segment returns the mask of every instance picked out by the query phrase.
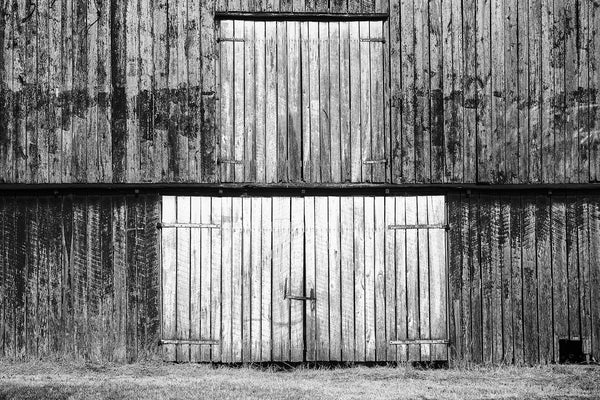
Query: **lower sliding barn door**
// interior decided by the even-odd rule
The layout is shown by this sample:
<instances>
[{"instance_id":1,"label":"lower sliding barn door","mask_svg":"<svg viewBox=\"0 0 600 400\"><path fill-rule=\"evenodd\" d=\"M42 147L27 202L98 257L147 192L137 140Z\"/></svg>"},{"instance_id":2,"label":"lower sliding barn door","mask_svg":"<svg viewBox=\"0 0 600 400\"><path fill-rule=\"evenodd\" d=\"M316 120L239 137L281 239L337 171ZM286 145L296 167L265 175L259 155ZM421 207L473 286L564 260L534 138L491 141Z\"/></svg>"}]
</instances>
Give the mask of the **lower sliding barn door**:
<instances>
[{"instance_id":1,"label":"lower sliding barn door","mask_svg":"<svg viewBox=\"0 0 600 400\"><path fill-rule=\"evenodd\" d=\"M290 197L206 197L166 196L162 204L162 329L161 338L165 359L173 361L254 362L284 361L289 362L316 361L352 362L442 360L447 359L445 236L444 198L439 196L407 197L344 196Z\"/></svg>"}]
</instances>

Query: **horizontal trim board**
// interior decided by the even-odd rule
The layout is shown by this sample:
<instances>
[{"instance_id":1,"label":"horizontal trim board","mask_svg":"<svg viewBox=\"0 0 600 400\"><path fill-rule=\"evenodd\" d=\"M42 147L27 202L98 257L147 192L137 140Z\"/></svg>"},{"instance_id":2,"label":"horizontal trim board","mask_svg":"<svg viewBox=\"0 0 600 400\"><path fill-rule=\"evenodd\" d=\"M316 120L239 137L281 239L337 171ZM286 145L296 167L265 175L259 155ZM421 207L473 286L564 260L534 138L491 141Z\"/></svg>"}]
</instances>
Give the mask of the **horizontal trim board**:
<instances>
[{"instance_id":1,"label":"horizontal trim board","mask_svg":"<svg viewBox=\"0 0 600 400\"><path fill-rule=\"evenodd\" d=\"M390 17L388 13L329 13L307 12L247 12L225 11L217 11L215 14L215 20L230 20L228 19L243 20L272 21L284 20L287 21L377 21L386 20Z\"/></svg>"},{"instance_id":2,"label":"horizontal trim board","mask_svg":"<svg viewBox=\"0 0 600 400\"><path fill-rule=\"evenodd\" d=\"M288 196L321 195L400 195L408 193L415 194L436 194L443 195L461 193L487 193L526 192L533 194L571 194L575 191L582 193L600 193L600 184L541 184L487 185L465 184L420 184L400 185L378 184L238 184L180 183L127 183L121 184L87 183L78 184L0 184L0 196L17 195L37 196L41 194L59 196L72 195L113 194L136 195L149 194L172 195L205 195L239 197L255 195L268 196L279 194Z\"/></svg>"}]
</instances>

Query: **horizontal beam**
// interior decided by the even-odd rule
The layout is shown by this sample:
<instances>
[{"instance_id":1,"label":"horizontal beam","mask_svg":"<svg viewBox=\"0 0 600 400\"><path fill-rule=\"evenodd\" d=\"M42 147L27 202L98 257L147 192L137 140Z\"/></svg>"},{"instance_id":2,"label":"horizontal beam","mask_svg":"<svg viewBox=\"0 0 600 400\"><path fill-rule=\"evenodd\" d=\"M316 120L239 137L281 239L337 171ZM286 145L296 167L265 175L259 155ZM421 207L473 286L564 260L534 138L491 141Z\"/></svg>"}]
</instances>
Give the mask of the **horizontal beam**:
<instances>
[{"instance_id":1,"label":"horizontal beam","mask_svg":"<svg viewBox=\"0 0 600 400\"><path fill-rule=\"evenodd\" d=\"M271 21L288 20L297 21L377 21L386 20L390 17L388 13L330 13L308 12L250 12L228 11L217 11L214 16L215 20L250 20Z\"/></svg>"},{"instance_id":2,"label":"horizontal beam","mask_svg":"<svg viewBox=\"0 0 600 400\"><path fill-rule=\"evenodd\" d=\"M17 195L21 194L38 195L42 193L58 195L83 194L102 194L108 192L122 194L186 194L235 196L254 195L267 195L280 194L290 196L317 195L367 195L437 194L464 193L468 196L470 192L480 193L499 192L532 192L550 195L555 192L570 194L574 191L596 193L600 193L600 183L578 184L496 184L490 185L478 184L444 183L432 184L393 184L385 183L381 184L363 183L295 183L273 184L251 183L127 183L120 184L104 183L26 184L0 183L0 195Z\"/></svg>"}]
</instances>

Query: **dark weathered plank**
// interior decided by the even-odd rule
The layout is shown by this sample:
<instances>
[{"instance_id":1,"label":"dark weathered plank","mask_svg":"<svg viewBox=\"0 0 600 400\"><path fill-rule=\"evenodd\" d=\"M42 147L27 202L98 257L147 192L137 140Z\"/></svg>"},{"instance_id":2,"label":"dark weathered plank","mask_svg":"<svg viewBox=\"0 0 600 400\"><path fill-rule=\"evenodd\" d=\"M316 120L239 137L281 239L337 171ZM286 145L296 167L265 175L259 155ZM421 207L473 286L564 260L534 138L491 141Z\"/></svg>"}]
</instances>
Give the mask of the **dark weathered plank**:
<instances>
[{"instance_id":1,"label":"dark weathered plank","mask_svg":"<svg viewBox=\"0 0 600 400\"><path fill-rule=\"evenodd\" d=\"M567 285L568 281L567 274L566 220L566 196L555 196L552 199L552 284L553 312L554 324L553 328L554 334L554 361L559 360L559 338L568 338L569 333L568 328L568 315Z\"/></svg>"},{"instance_id":2,"label":"dark weathered plank","mask_svg":"<svg viewBox=\"0 0 600 400\"><path fill-rule=\"evenodd\" d=\"M126 74L127 55L126 36L126 0L121 0L110 3L110 24L111 28L110 47L110 52L111 68L110 72L111 90L111 105L112 113L111 117L112 157L112 168L113 182L120 183L126 180L127 129Z\"/></svg>"},{"instance_id":3,"label":"dark weathered plank","mask_svg":"<svg viewBox=\"0 0 600 400\"><path fill-rule=\"evenodd\" d=\"M524 208L520 196L514 195L510 197L510 214L511 218L510 223L511 270L512 282L512 320L513 342L513 363L520 364L524 362L523 323L523 296L522 259L523 261L522 247L524 243L524 231L523 227L524 213Z\"/></svg>"},{"instance_id":4,"label":"dark weathered plank","mask_svg":"<svg viewBox=\"0 0 600 400\"><path fill-rule=\"evenodd\" d=\"M542 7L541 0L530 0L529 4L527 25L529 41L528 46L529 73L528 86L529 90L527 106L529 111L529 127L528 146L527 150L529 159L528 164L529 168L527 181L538 183L542 181L542 127L541 123L542 119L542 96L543 94L542 79Z\"/></svg>"}]
</instances>

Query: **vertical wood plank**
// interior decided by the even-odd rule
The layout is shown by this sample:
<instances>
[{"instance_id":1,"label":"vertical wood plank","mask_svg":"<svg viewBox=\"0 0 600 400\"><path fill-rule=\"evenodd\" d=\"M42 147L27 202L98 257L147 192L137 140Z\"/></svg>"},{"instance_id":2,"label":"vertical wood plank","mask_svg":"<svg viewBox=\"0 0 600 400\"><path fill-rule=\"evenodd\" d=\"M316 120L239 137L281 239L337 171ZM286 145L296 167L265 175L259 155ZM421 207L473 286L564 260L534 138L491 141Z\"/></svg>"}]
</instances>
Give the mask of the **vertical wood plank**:
<instances>
[{"instance_id":1,"label":"vertical wood plank","mask_svg":"<svg viewBox=\"0 0 600 400\"><path fill-rule=\"evenodd\" d=\"M341 361L342 340L341 321L341 260L340 255L341 249L340 198L336 196L330 196L327 198L328 220L328 247L329 251L328 258L329 269L328 273L329 299L329 315L328 317L330 329L329 342L330 361Z\"/></svg>"},{"instance_id":2,"label":"vertical wood plank","mask_svg":"<svg viewBox=\"0 0 600 400\"><path fill-rule=\"evenodd\" d=\"M374 214L374 278L375 314L375 358L379 361L387 361L387 351L388 343L386 339L386 295L385 291L386 287L385 272L385 239L384 234L386 229L385 224L385 201L383 196L377 196L374 200L375 213Z\"/></svg>"},{"instance_id":3,"label":"vertical wood plank","mask_svg":"<svg viewBox=\"0 0 600 400\"><path fill-rule=\"evenodd\" d=\"M315 236L315 198L311 196L304 198L305 246L304 264L305 266L305 286L304 293L312 297L317 296L315 276L316 271ZM305 336L306 346L305 357L306 361L313 361L317 358L316 350L317 352L316 309L316 304L321 300L318 298L307 303L305 307Z\"/></svg>"},{"instance_id":4,"label":"vertical wood plank","mask_svg":"<svg viewBox=\"0 0 600 400\"><path fill-rule=\"evenodd\" d=\"M578 200L575 195L567 195L566 202L566 269L567 291L567 303L561 304L568 304L567 308L568 314L568 339L580 338L580 311L579 294L580 278L578 256L578 237L577 214Z\"/></svg>"},{"instance_id":5,"label":"vertical wood plank","mask_svg":"<svg viewBox=\"0 0 600 400\"><path fill-rule=\"evenodd\" d=\"M219 141L217 137L218 131L216 126L219 115L216 104L218 67L217 61L218 56L217 52L218 48L216 40L217 29L215 29L214 13L215 5L215 0L205 0L200 4L201 22L201 37L200 42L202 59L201 66L202 104L201 123L202 175L203 179L209 182L215 182L219 180L219 171L217 164Z\"/></svg>"},{"instance_id":6,"label":"vertical wood plank","mask_svg":"<svg viewBox=\"0 0 600 400\"><path fill-rule=\"evenodd\" d=\"M429 99L430 104L429 108L431 147L431 178L432 182L442 182L445 177L444 128L443 85L444 69L443 46L442 1L435 0L429 3L429 56L430 60L429 71L429 88L430 92Z\"/></svg>"},{"instance_id":7,"label":"vertical wood plank","mask_svg":"<svg viewBox=\"0 0 600 400\"><path fill-rule=\"evenodd\" d=\"M296 21L287 21L287 38L288 76L287 89L288 93L287 112L287 120L288 132L287 147L288 181L293 182L297 182L301 180L302 153L302 129L301 125L302 121L301 85L301 72L300 63L301 59L300 48L300 22Z\"/></svg>"},{"instance_id":8,"label":"vertical wood plank","mask_svg":"<svg viewBox=\"0 0 600 400\"><path fill-rule=\"evenodd\" d=\"M103 1L98 7L97 11L98 37L97 49L98 53L97 58L98 62L97 69L98 90L97 137L98 143L95 149L98 153L95 168L97 168L97 178L99 182L112 182L112 156L111 111L110 102L108 94L111 88L111 50L110 45L111 41L110 24L110 5ZM59 160L59 156L55 156L54 159L58 165ZM148 54L148 58L152 61L152 54ZM51 150L53 146L48 146Z\"/></svg>"},{"instance_id":9,"label":"vertical wood plank","mask_svg":"<svg viewBox=\"0 0 600 400\"><path fill-rule=\"evenodd\" d=\"M506 154L519 154L519 114L518 103L519 99L518 72L517 72L519 61L518 45L517 4L515 0L508 0L504 2L504 60L505 82L506 114L505 116L506 124L505 144ZM518 182L519 166L519 156L515 157L507 157L506 170L506 178L508 182Z\"/></svg>"},{"instance_id":10,"label":"vertical wood plank","mask_svg":"<svg viewBox=\"0 0 600 400\"><path fill-rule=\"evenodd\" d=\"M251 297L251 362L260 362L262 354L262 327L261 325L262 321L261 306L263 290L262 285L263 268L262 259L262 232L263 228L262 223L262 207L261 209L262 198L252 198L251 203Z\"/></svg>"},{"instance_id":11,"label":"vertical wood plank","mask_svg":"<svg viewBox=\"0 0 600 400\"><path fill-rule=\"evenodd\" d=\"M477 154L474 155L476 164L477 181L488 182L492 180L490 168L492 167L491 162L491 138L490 134L491 116L490 102L491 100L491 73L490 56L489 58L491 44L490 27L490 3L486 0L478 0L476 4L475 19L475 70L474 70L476 81L475 89L476 129L476 150Z\"/></svg>"},{"instance_id":12,"label":"vertical wood plank","mask_svg":"<svg viewBox=\"0 0 600 400\"><path fill-rule=\"evenodd\" d=\"M522 273L523 277L523 334L525 362L532 364L537 362L538 358L538 336L537 303L537 267L536 263L537 243L537 232L536 227L538 223L535 206L535 199L532 197L524 197L522 200L524 209L523 230L523 269Z\"/></svg>"},{"instance_id":13,"label":"vertical wood plank","mask_svg":"<svg viewBox=\"0 0 600 400\"><path fill-rule=\"evenodd\" d=\"M289 294L304 296L310 294L304 293L305 284L304 281L304 239L305 235L304 228L304 200L300 197L291 197L291 218L290 255ZM290 361L295 362L302 362L304 358L304 305L299 301L292 301L290 303Z\"/></svg>"},{"instance_id":14,"label":"vertical wood plank","mask_svg":"<svg viewBox=\"0 0 600 400\"><path fill-rule=\"evenodd\" d=\"M126 131L127 129L125 155L126 161L125 182L139 181L140 164L140 145L139 124L137 104L137 99L140 89L140 75L139 66L140 56L139 52L140 46L139 23L140 17L138 12L139 6L138 0L128 0L126 6L125 27L126 47L125 51L126 55L125 69L126 101ZM182 4L185 6L185 2L180 2Z\"/></svg>"},{"instance_id":15,"label":"vertical wood plank","mask_svg":"<svg viewBox=\"0 0 600 400\"><path fill-rule=\"evenodd\" d=\"M316 360L321 361L329 361L330 340L329 313L330 307L329 300L329 290L328 251L329 247L328 236L328 201L327 197L315 197L315 209L314 213L315 223L315 274L314 279L316 287L316 335L317 339L316 348Z\"/></svg>"},{"instance_id":16,"label":"vertical wood plank","mask_svg":"<svg viewBox=\"0 0 600 400\"><path fill-rule=\"evenodd\" d=\"M541 0L530 0L528 14L529 38L529 86L528 102L529 114L529 136L528 138L529 146L528 150L529 154L529 171L528 182L541 182L543 157L542 156L542 127L541 123L542 117L542 99L543 89L541 80L543 75L542 66L542 7Z\"/></svg>"},{"instance_id":17,"label":"vertical wood plank","mask_svg":"<svg viewBox=\"0 0 600 400\"><path fill-rule=\"evenodd\" d=\"M600 128L599 117L600 108L596 105L600 103L600 56L598 53L600 50L600 10L596 7L590 7L588 20L589 30L588 44L589 66L588 92L589 94L589 111L588 109L589 139L588 143L589 149L589 165L590 169L589 182L600 182L600 140L598 140L597 133ZM597 135L592 135L593 131Z\"/></svg>"},{"instance_id":18,"label":"vertical wood plank","mask_svg":"<svg viewBox=\"0 0 600 400\"><path fill-rule=\"evenodd\" d=\"M331 177L332 182L341 182L341 138L340 115L340 91L341 87L340 80L341 67L340 62L340 25L345 23L335 22L329 22L329 41L330 50L328 55L330 84L329 87L329 94L330 108L328 112L329 122L330 157Z\"/></svg>"},{"instance_id":19,"label":"vertical wood plank","mask_svg":"<svg viewBox=\"0 0 600 400\"><path fill-rule=\"evenodd\" d=\"M525 107L517 107L518 123L518 158L519 162L518 167L518 182L527 182L529 179L529 173L530 169L529 160L530 145L529 138L529 74L529 30L530 26L528 13L529 11L528 2L517 2L517 53L518 61L516 73L517 73L518 96L517 105L525 104Z\"/></svg>"},{"instance_id":20,"label":"vertical wood plank","mask_svg":"<svg viewBox=\"0 0 600 400\"><path fill-rule=\"evenodd\" d=\"M472 182L476 180L477 167L478 163L477 154L477 131L476 133L477 103L476 48L477 19L476 10L477 12L476 0L469 0L463 3L463 38L464 42L463 46L464 62L464 101L463 105L464 111L464 137L463 135L464 150L463 154L464 160L464 170L463 181L468 182Z\"/></svg>"},{"instance_id":21,"label":"vertical wood plank","mask_svg":"<svg viewBox=\"0 0 600 400\"><path fill-rule=\"evenodd\" d=\"M552 198L552 294L553 301L554 361L559 360L559 339L569 337L569 323L568 302L568 293L567 286L568 282L567 271L567 254L566 197L563 195L554 195Z\"/></svg>"},{"instance_id":22,"label":"vertical wood plank","mask_svg":"<svg viewBox=\"0 0 600 400\"><path fill-rule=\"evenodd\" d=\"M255 153L254 157L255 178L257 182L266 182L265 174L266 170L265 160L266 160L266 128L265 124L266 120L265 81L266 62L265 49L265 21L256 21L254 24L254 32L255 36L254 41L254 88L257 101L255 103Z\"/></svg>"},{"instance_id":23,"label":"vertical wood plank","mask_svg":"<svg viewBox=\"0 0 600 400\"><path fill-rule=\"evenodd\" d=\"M273 361L285 361L290 359L290 305L285 296L290 293L290 227L290 199L283 197L273 197L273 291L272 295L273 307Z\"/></svg>"},{"instance_id":24,"label":"vertical wood plank","mask_svg":"<svg viewBox=\"0 0 600 400\"><path fill-rule=\"evenodd\" d=\"M354 301L354 256L353 233L353 198L349 196L340 197L340 227L341 231L340 242L341 282L341 335L342 339L341 348L341 361L354 361Z\"/></svg>"},{"instance_id":25,"label":"vertical wood plank","mask_svg":"<svg viewBox=\"0 0 600 400\"><path fill-rule=\"evenodd\" d=\"M351 146L350 150L351 168L351 182L360 182L362 179L362 155L361 151L362 147L361 120L361 79L351 79L350 84L350 138ZM350 77L356 77L361 75L361 61L360 50L361 52L360 40L359 23L354 21L349 23L349 48L350 66Z\"/></svg>"},{"instance_id":26,"label":"vertical wood plank","mask_svg":"<svg viewBox=\"0 0 600 400\"><path fill-rule=\"evenodd\" d=\"M446 247L444 230L439 229L436 229L428 231L430 276L430 330L432 339L448 339L447 334L447 299L446 256L445 251ZM427 196L427 206L428 220L429 224L446 224L444 196ZM432 360L447 360L447 345L433 344L431 351L431 356Z\"/></svg>"},{"instance_id":27,"label":"vertical wood plank","mask_svg":"<svg viewBox=\"0 0 600 400\"><path fill-rule=\"evenodd\" d=\"M523 254L523 248L525 245L524 220L525 208L520 196L513 195L510 200L511 202L511 236L510 238L511 252L512 298L513 310L512 319L514 357L513 362L518 365L523 363L524 359L523 314L523 290L522 267L525 262L525 254Z\"/></svg>"},{"instance_id":28,"label":"vertical wood plank","mask_svg":"<svg viewBox=\"0 0 600 400\"><path fill-rule=\"evenodd\" d=\"M385 359L389 361L396 361L396 347L389 344L390 340L396 340L397 336L396 317L397 308L401 307L400 303L396 302L396 273L396 254L395 231L388 227L395 224L396 210L396 201L397 197L384 197L384 215L383 228L384 240L383 244L384 258L385 301L385 340L386 352Z\"/></svg>"},{"instance_id":29,"label":"vertical wood plank","mask_svg":"<svg viewBox=\"0 0 600 400\"><path fill-rule=\"evenodd\" d=\"M396 268L395 278L396 286L395 302L396 306L395 321L396 319L396 339L401 340L408 340L408 318L409 314L408 301L408 265L409 259L407 259L408 249L407 247L408 243L407 230L394 230L394 238L396 250L395 254ZM406 224L406 205L407 197L401 196L395 198L395 224ZM408 350L410 346L404 345L397 346L396 355L397 361L403 362L409 360ZM415 251L411 249L413 256Z\"/></svg>"},{"instance_id":30,"label":"vertical wood plank","mask_svg":"<svg viewBox=\"0 0 600 400\"><path fill-rule=\"evenodd\" d=\"M184 52L187 70L187 88L188 94L186 107L185 124L183 134L188 138L187 161L187 180L193 182L203 181L202 172L203 159L201 137L201 119L202 113L201 106L202 98L201 75L202 71L201 44L201 6L200 2L187 1L187 18L185 22L185 42ZM143 22L140 22L140 58L143 57L145 41L142 36ZM145 76L143 63L140 69L140 89L143 94ZM142 132L142 141L149 136ZM208 56L206 61L212 61ZM140 111L140 120L143 115ZM145 140L141 143L145 146Z\"/></svg>"},{"instance_id":31,"label":"vertical wood plank","mask_svg":"<svg viewBox=\"0 0 600 400\"><path fill-rule=\"evenodd\" d=\"M491 170L491 180L495 182L505 182L507 178L506 171L506 143L505 118L506 114L505 67L505 59L506 45L504 41L505 34L504 27L505 14L504 13L504 2L499 0L491 0L491 58L490 62L491 72L491 114L490 149L492 162L490 166Z\"/></svg>"},{"instance_id":32,"label":"vertical wood plank","mask_svg":"<svg viewBox=\"0 0 600 400\"><path fill-rule=\"evenodd\" d=\"M202 340L201 330L206 320L201 314L201 308L203 304L200 297L205 295L203 280L202 268L204 264L203 256L207 245L210 247L210 240L206 243L203 238L201 229L190 229L190 244L189 269L190 273L189 278L189 295L190 293L189 306L190 330L189 332L190 340ZM198 223L202 222L202 214L204 210L201 203L201 198L197 196L190 197L190 223ZM189 358L189 362L198 362L202 360L201 355L201 346L195 345L190 345ZM210 284L208 287L210 292Z\"/></svg>"},{"instance_id":33,"label":"vertical wood plank","mask_svg":"<svg viewBox=\"0 0 600 400\"><path fill-rule=\"evenodd\" d=\"M277 140L277 156L276 160L277 168L277 182L288 182L288 176L288 112L287 108L288 104L288 71L287 24L285 21L276 21L277 65L277 132L276 136Z\"/></svg>"},{"instance_id":34,"label":"vertical wood plank","mask_svg":"<svg viewBox=\"0 0 600 400\"><path fill-rule=\"evenodd\" d=\"M365 293L364 297L365 305L365 362L376 361L376 329L375 278L375 214L375 201L374 197L366 196L364 202L364 253L364 287Z\"/></svg>"},{"instance_id":35,"label":"vertical wood plank","mask_svg":"<svg viewBox=\"0 0 600 400\"><path fill-rule=\"evenodd\" d=\"M471 352L473 361L479 363L483 362L483 354L482 293L482 259L481 255L482 239L481 229L485 226L482 226L482 210L484 203L480 196L473 196L470 205L470 218L469 222L470 240L473 244L470 248L470 294L471 308L470 312L471 320Z\"/></svg>"},{"instance_id":36,"label":"vertical wood plank","mask_svg":"<svg viewBox=\"0 0 600 400\"><path fill-rule=\"evenodd\" d=\"M317 108L319 117L319 142L320 156L319 163L321 175L321 182L331 182L331 151L330 128L330 81L329 58L330 45L329 26L329 22L318 22L318 32L319 38L318 42L319 60L318 66L319 68L319 107Z\"/></svg>"},{"instance_id":37,"label":"vertical wood plank","mask_svg":"<svg viewBox=\"0 0 600 400\"><path fill-rule=\"evenodd\" d=\"M232 255L232 238L233 206L232 199L224 196L221 200L221 244L220 248L221 252L221 297L219 300L221 303L221 311L220 315L221 319L221 343L220 362L232 362L232 339L232 313L232 296L233 262L232 258L237 255ZM212 359L215 360L215 355L213 351ZM213 209L213 213L216 213L217 209Z\"/></svg>"},{"instance_id":38,"label":"vertical wood plank","mask_svg":"<svg viewBox=\"0 0 600 400\"><path fill-rule=\"evenodd\" d=\"M224 347L224 334L222 322L223 309L226 313L230 310L224 309L223 304L224 297L223 294L224 280L222 280L223 272L222 266L225 265L222 258L223 252L227 256L228 249L224 246L227 240L222 240L226 232L224 228L225 221L223 218L224 214L222 210L222 198L214 197L211 200L211 222L220 226L220 229L211 229L210 236L211 243L210 286L210 338L214 340L219 340L219 346L211 346L210 352L211 362L218 362L222 360L222 351Z\"/></svg>"},{"instance_id":39,"label":"vertical wood plank","mask_svg":"<svg viewBox=\"0 0 600 400\"><path fill-rule=\"evenodd\" d=\"M566 73L565 69L566 45L565 3L559 2L554 4L552 25L553 39L553 46L551 54L551 63L554 67L554 83L555 99L552 105L552 111L554 126L554 153L555 155L554 182L566 182L566 138L565 134L566 112L566 104L565 81Z\"/></svg>"},{"instance_id":40,"label":"vertical wood plank","mask_svg":"<svg viewBox=\"0 0 600 400\"><path fill-rule=\"evenodd\" d=\"M429 233L427 229L417 229L418 273L417 281L418 287L419 323L418 327L419 331L419 339L431 339L431 323L430 319L431 313L431 306L430 302L431 296L431 276ZM417 196L417 224L422 224L427 225L429 222L427 196ZM427 344L421 346L421 361L429 361L431 356L431 345Z\"/></svg>"},{"instance_id":41,"label":"vertical wood plank","mask_svg":"<svg viewBox=\"0 0 600 400\"><path fill-rule=\"evenodd\" d=\"M493 215L492 217L494 199L489 195L481 195L479 198L480 205L479 210L480 253L481 296L481 304L482 320L481 331L483 357L482 361L487 364L493 363L493 328L493 293L494 283L492 249L495 237Z\"/></svg>"},{"instance_id":42,"label":"vertical wood plank","mask_svg":"<svg viewBox=\"0 0 600 400\"><path fill-rule=\"evenodd\" d=\"M340 29L339 33L340 37L340 97L339 101L340 113L340 165L341 173L340 182L349 182L351 179L352 166L351 159L351 151L352 147L351 138L351 111L350 96L352 83L350 74L351 70L350 41L350 22L340 22Z\"/></svg>"},{"instance_id":43,"label":"vertical wood plank","mask_svg":"<svg viewBox=\"0 0 600 400\"><path fill-rule=\"evenodd\" d=\"M232 198L232 226L231 249L231 353L231 362L243 362L243 337L244 333L243 328L243 303L244 299L243 286L243 265L244 259L243 248L243 205L242 198L238 197Z\"/></svg>"},{"instance_id":44,"label":"vertical wood plank","mask_svg":"<svg viewBox=\"0 0 600 400\"><path fill-rule=\"evenodd\" d=\"M220 41L220 48L221 51L220 56L220 108L220 162L221 164L220 177L221 182L230 182L234 181L234 170L232 162L235 156L233 151L234 147L234 123L233 119L234 113L234 42L228 41ZM233 21L221 21L220 32L221 37L233 37L234 33Z\"/></svg>"},{"instance_id":45,"label":"vertical wood plank","mask_svg":"<svg viewBox=\"0 0 600 400\"><path fill-rule=\"evenodd\" d=\"M554 161L555 157L554 148L554 126L553 105L556 93L554 89L554 73L556 66L553 57L555 50L554 33L552 28L553 24L553 1L547 0L541 0L541 7L541 101L541 117L540 121L541 137L541 178L542 182L554 182Z\"/></svg>"},{"instance_id":46,"label":"vertical wood plank","mask_svg":"<svg viewBox=\"0 0 600 400\"><path fill-rule=\"evenodd\" d=\"M600 270L599 266L600 256L600 243L596 240L590 240L590 298L591 320L591 330L592 354L600 354ZM589 236L597 238L600 233L600 204L597 198L590 199L589 230Z\"/></svg>"},{"instance_id":47,"label":"vertical wood plank","mask_svg":"<svg viewBox=\"0 0 600 400\"><path fill-rule=\"evenodd\" d=\"M273 256L272 252L273 216L273 206L271 198L261 198L261 207L262 211L261 220L262 227L261 231L262 255L261 261L262 267L262 276L261 285L262 289L261 308L261 329L262 361L269 361L273 360L272 351L273 334L272 317L272 304L273 300L272 279L272 274L273 268L272 264Z\"/></svg>"},{"instance_id":48,"label":"vertical wood plank","mask_svg":"<svg viewBox=\"0 0 600 400\"><path fill-rule=\"evenodd\" d=\"M180 340L189 340L190 338L190 269L190 240L191 228L177 228L176 238L177 242L176 247L176 327L176 337ZM177 214L176 218L177 222L186 223L190 223L190 214L191 198L186 196L179 196L177 199ZM176 360L179 362L188 362L190 355L190 346L187 344L177 344L176 349Z\"/></svg>"},{"instance_id":49,"label":"vertical wood plank","mask_svg":"<svg viewBox=\"0 0 600 400\"><path fill-rule=\"evenodd\" d=\"M242 322L242 336L241 340L242 350L242 361L247 362L251 360L252 356L251 328L252 318L252 291L251 244L252 213L251 198L242 198L242 250L240 255L241 259L241 270Z\"/></svg>"},{"instance_id":50,"label":"vertical wood plank","mask_svg":"<svg viewBox=\"0 0 600 400\"><path fill-rule=\"evenodd\" d=\"M551 206L549 198L545 196L538 196L536 200L536 231L537 253L537 314L539 334L539 362L545 364L551 362L553 358L552 299L552 252L551 241L552 233Z\"/></svg>"},{"instance_id":51,"label":"vertical wood plank","mask_svg":"<svg viewBox=\"0 0 600 400\"><path fill-rule=\"evenodd\" d=\"M241 41L233 41L233 90L232 94L233 106L233 137L231 157L230 161L233 161L233 182L245 182L245 170L247 162L245 152L247 136L249 132L245 126L245 89L244 85L245 79L245 63L246 59L245 46L245 42ZM238 20L233 22L233 38L241 38L245 40L244 29L245 21ZM252 40L252 38L247 39Z\"/></svg>"},{"instance_id":52,"label":"vertical wood plank","mask_svg":"<svg viewBox=\"0 0 600 400\"><path fill-rule=\"evenodd\" d=\"M278 130L277 119L277 109L278 105L277 88L278 81L277 76L277 28L275 22L271 21L266 22L266 130L265 151L266 183L277 183L278 176L277 163L278 159L277 128Z\"/></svg>"},{"instance_id":53,"label":"vertical wood plank","mask_svg":"<svg viewBox=\"0 0 600 400\"><path fill-rule=\"evenodd\" d=\"M419 255L419 239L417 230L406 230L406 297L407 319L407 336L408 340L416 340L420 339L420 312L419 307L420 303L419 280L419 266L420 260ZM406 197L405 210L405 223L411 225L418 224L417 218L418 214L417 197ZM408 345L408 361L421 361L420 345Z\"/></svg>"},{"instance_id":54,"label":"vertical wood plank","mask_svg":"<svg viewBox=\"0 0 600 400\"><path fill-rule=\"evenodd\" d=\"M72 158L72 178L74 182L85 182L87 178L87 163L86 159L87 153L86 147L87 129L87 109L88 105L87 98L89 94L87 90L88 78L87 73L89 60L87 37L90 33L87 28L87 0L77 0L74 2L73 19L73 87L74 93L80 94L79 100L75 95L72 101L72 131L73 149L71 154Z\"/></svg>"},{"instance_id":55,"label":"vertical wood plank","mask_svg":"<svg viewBox=\"0 0 600 400\"><path fill-rule=\"evenodd\" d=\"M385 182L387 174L386 169L388 166L388 154L386 143L386 123L385 121L387 110L385 103L386 90L384 77L387 72L384 75L384 51L385 47L383 41L378 41L374 42L370 42L370 60L371 80L370 84L371 96L370 105L372 112L372 145L370 158L377 163L372 164L372 182ZM383 27L383 23L379 21L371 22L370 23L370 38L376 40L381 40L384 36Z\"/></svg>"},{"instance_id":56,"label":"vertical wood plank","mask_svg":"<svg viewBox=\"0 0 600 400\"><path fill-rule=\"evenodd\" d=\"M112 137L111 156L112 174L113 182L118 183L126 181L127 143L127 101L126 94L127 82L126 78L127 68L126 21L127 1L111 2L110 15L111 37L110 36L111 68L110 76L111 86L111 104L112 114L110 131ZM65 142L65 135L63 131L63 149ZM165 16L164 24L166 28L167 21ZM68 53L63 58L69 59ZM69 154L68 149L62 154ZM164 39L168 44L168 37ZM165 64L165 71L169 68ZM69 17L65 13L65 18ZM71 146L66 146L69 150ZM169 76L167 74L167 83Z\"/></svg>"},{"instance_id":57,"label":"vertical wood plank","mask_svg":"<svg viewBox=\"0 0 600 400\"><path fill-rule=\"evenodd\" d=\"M372 164L365 164L365 161L372 161L372 134L371 81L372 76L370 58L371 60L370 30L370 26L369 22L361 21L359 25L360 55L360 107L361 155L362 171L361 182L372 182L373 178L372 172L373 170Z\"/></svg>"}]
</instances>

